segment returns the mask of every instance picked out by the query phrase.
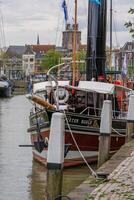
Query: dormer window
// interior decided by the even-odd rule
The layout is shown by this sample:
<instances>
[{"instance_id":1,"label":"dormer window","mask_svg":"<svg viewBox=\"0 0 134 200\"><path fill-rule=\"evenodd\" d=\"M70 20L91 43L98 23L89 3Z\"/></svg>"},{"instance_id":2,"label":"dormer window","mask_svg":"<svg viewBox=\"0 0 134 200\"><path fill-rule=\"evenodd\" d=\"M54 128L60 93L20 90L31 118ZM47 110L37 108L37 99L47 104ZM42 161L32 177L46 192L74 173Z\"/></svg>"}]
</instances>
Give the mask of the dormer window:
<instances>
[{"instance_id":1,"label":"dormer window","mask_svg":"<svg viewBox=\"0 0 134 200\"><path fill-rule=\"evenodd\" d=\"M130 43L128 46L128 50L131 51L132 49L132 45Z\"/></svg>"}]
</instances>

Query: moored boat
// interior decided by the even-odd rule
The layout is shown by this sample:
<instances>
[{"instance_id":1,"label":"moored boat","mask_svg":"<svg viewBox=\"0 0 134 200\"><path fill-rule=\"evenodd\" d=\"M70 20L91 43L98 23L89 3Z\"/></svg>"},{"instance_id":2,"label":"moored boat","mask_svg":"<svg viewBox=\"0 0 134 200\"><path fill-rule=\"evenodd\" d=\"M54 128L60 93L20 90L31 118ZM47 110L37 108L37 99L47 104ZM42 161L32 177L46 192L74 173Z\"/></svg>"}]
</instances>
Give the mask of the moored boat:
<instances>
[{"instance_id":1,"label":"moored boat","mask_svg":"<svg viewBox=\"0 0 134 200\"><path fill-rule=\"evenodd\" d=\"M97 158L98 149L99 141L99 132L101 113L102 104L104 99L114 99L115 90L121 90L129 91L129 89L122 87L117 86L117 89L114 84L94 82L90 81L81 81L77 87L73 87L75 90L75 99L72 100L72 96L68 96L68 100L62 104L66 97L66 95L61 99L59 101L59 106L58 110L55 103L52 104L53 100L51 95L51 100L49 99L50 91L50 85L49 88L49 94L47 94L48 91L43 86L42 90L38 88L39 93L35 90L35 94L27 96L29 99L36 103L30 114L30 127L28 131L31 135L31 141L34 146L33 151L33 155L35 159L42 163L46 165L47 157L47 150L49 142L49 137L51 120L53 112L64 112L66 120L65 135L65 153L66 151L65 160L65 166L69 166L76 165L80 164L84 162L80 155L80 154L75 143L76 142L79 148L84 156L88 162L94 162ZM119 149L123 145L125 141L126 119L126 113L116 109L113 112L113 116L112 125L113 129L111 137L111 153L113 153ZM72 86L67 85L63 86L65 82L59 88L62 92L66 90L69 94L71 92ZM96 95L100 95L99 110L96 106ZM56 90L55 86L51 89L55 91L54 92L56 95ZM45 98L39 95L41 93L45 94ZM48 90L47 86L49 82L45 82L46 87ZM90 102L94 102L94 105L91 105ZM87 87L83 86L86 82ZM92 95L92 101L89 101ZM78 103L79 99L81 102ZM89 99L87 102L87 97ZM71 102L74 101L74 103Z\"/></svg>"},{"instance_id":2,"label":"moored boat","mask_svg":"<svg viewBox=\"0 0 134 200\"><path fill-rule=\"evenodd\" d=\"M104 100L108 99L112 101L113 107L113 112L111 142L110 150L111 154L117 151L125 142L126 116L126 112L123 108L123 104L120 100L124 101L124 96L130 90L122 86L104 82L105 78L104 70L105 64L105 60L106 18L106 8L107 2L106 0L102 0L100 5L96 5L93 1L89 2L89 13L93 14L93 16L89 15L89 22L91 26L88 29L87 63L86 78L85 82L76 80L76 66L76 60L73 60L73 67L75 71L73 74L73 78L71 82L59 81L54 78L51 74L52 68L48 73L48 81L43 83L35 84L33 89L34 93L27 98L34 102L34 106L30 113L30 127L28 130L31 136L31 140L33 147L33 155L36 160L45 165L47 164L47 153L49 142L49 138L52 114L55 112L60 112L64 113L66 122L65 125L65 160L64 165L65 167L77 165L84 163L83 159L81 156L80 151L88 162L93 162L97 160L99 140L99 129L101 117L101 111ZM96 23L96 27L92 25Z\"/></svg>"},{"instance_id":3,"label":"moored boat","mask_svg":"<svg viewBox=\"0 0 134 200\"><path fill-rule=\"evenodd\" d=\"M12 90L10 81L4 76L1 76L0 79L0 97L11 97L11 94Z\"/></svg>"}]
</instances>

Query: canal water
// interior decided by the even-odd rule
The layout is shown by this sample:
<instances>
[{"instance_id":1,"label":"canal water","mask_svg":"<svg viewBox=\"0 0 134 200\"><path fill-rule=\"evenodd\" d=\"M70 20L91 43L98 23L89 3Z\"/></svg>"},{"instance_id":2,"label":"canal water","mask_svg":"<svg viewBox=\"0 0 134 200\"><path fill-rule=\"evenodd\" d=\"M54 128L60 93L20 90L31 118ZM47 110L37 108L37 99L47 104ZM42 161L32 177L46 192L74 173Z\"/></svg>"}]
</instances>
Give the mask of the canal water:
<instances>
[{"instance_id":1,"label":"canal water","mask_svg":"<svg viewBox=\"0 0 134 200\"><path fill-rule=\"evenodd\" d=\"M28 119L29 111L32 106L30 102L23 96L15 96L9 99L0 99L0 200L45 200L46 176L46 169L42 166L34 161L33 162L31 148L20 148L19 145L22 144L30 144L30 138L28 132L27 134L27 129L29 125ZM67 169L64 172L63 194L67 194L69 192L77 186L89 176L89 170L85 165L80 167Z\"/></svg>"}]
</instances>

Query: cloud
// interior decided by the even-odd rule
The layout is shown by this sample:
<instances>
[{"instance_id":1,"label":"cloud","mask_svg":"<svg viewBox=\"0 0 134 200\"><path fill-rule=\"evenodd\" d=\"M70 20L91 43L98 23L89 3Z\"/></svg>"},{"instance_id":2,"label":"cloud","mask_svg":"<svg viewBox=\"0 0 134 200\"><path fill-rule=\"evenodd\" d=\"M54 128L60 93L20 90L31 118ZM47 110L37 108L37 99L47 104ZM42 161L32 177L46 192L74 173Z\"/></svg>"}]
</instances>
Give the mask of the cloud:
<instances>
[{"instance_id":1,"label":"cloud","mask_svg":"<svg viewBox=\"0 0 134 200\"><path fill-rule=\"evenodd\" d=\"M130 7L133 7L133 3L132 0L120 0L122 1L113 0L113 42L115 46L118 40L118 46L123 46L126 41L130 41L132 40L131 36L128 31L125 27L124 25L126 21L133 20L134 22L134 15L132 20L132 15L129 14L128 11ZM108 20L109 22L109 19Z\"/></svg>"},{"instance_id":2,"label":"cloud","mask_svg":"<svg viewBox=\"0 0 134 200\"><path fill-rule=\"evenodd\" d=\"M41 35L40 36L40 41L42 44L49 43L53 44L56 42L57 46L61 44L62 35L61 31L65 29L64 17L63 12L61 6L61 0L4 0L1 6L1 10L3 14L4 20L5 33L6 37L7 45L11 44L15 45L18 44L32 44L36 43L37 34ZM119 44L122 45L126 40L130 40L131 38L124 26L124 23L133 17L127 13L130 7L133 7L133 3L132 0L124 0L116 1L118 0L113 0L114 25L115 24L113 29L117 36L119 36ZM79 0L78 3L78 18L79 26L82 32L82 42L86 44L87 38L86 40L87 30L87 20L88 4L88 0ZM68 4L68 10L70 18L70 22L72 23L72 19L74 16L74 4L73 0L66 0ZM108 15L109 13L109 4L108 6ZM115 38L113 38L114 44L115 42ZM109 27L109 21L108 24Z\"/></svg>"}]
</instances>

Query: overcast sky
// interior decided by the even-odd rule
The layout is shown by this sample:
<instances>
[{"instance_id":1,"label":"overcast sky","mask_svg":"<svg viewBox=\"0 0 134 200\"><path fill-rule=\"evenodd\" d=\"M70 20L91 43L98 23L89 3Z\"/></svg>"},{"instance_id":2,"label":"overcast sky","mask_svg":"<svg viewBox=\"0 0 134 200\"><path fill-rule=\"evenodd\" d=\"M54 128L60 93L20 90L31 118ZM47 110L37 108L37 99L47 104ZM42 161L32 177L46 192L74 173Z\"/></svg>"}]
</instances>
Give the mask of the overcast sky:
<instances>
[{"instance_id":1,"label":"overcast sky","mask_svg":"<svg viewBox=\"0 0 134 200\"><path fill-rule=\"evenodd\" d=\"M64 28L64 22L63 11L61 7L61 0L3 0L0 4L1 11L3 19L4 28L5 36L6 46L15 45L36 44L37 40L37 33L40 37L40 44L52 44L61 45L61 33ZM122 46L126 41L130 41L132 40L130 35L124 26L124 23L129 20L132 20L132 15L127 13L130 7L134 7L134 0L113 0L114 25L114 27L113 38L114 45ZM87 27L87 6L88 0L78 0L78 19L79 27L82 32L82 43L86 43ZM68 3L68 10L69 14L70 22L72 22L73 14L74 0L66 0ZM1 42L1 47L4 40L4 38ZM108 15L109 13L109 7L108 9ZM109 33L107 37L109 39ZM109 25L106 27L109 28Z\"/></svg>"}]
</instances>

